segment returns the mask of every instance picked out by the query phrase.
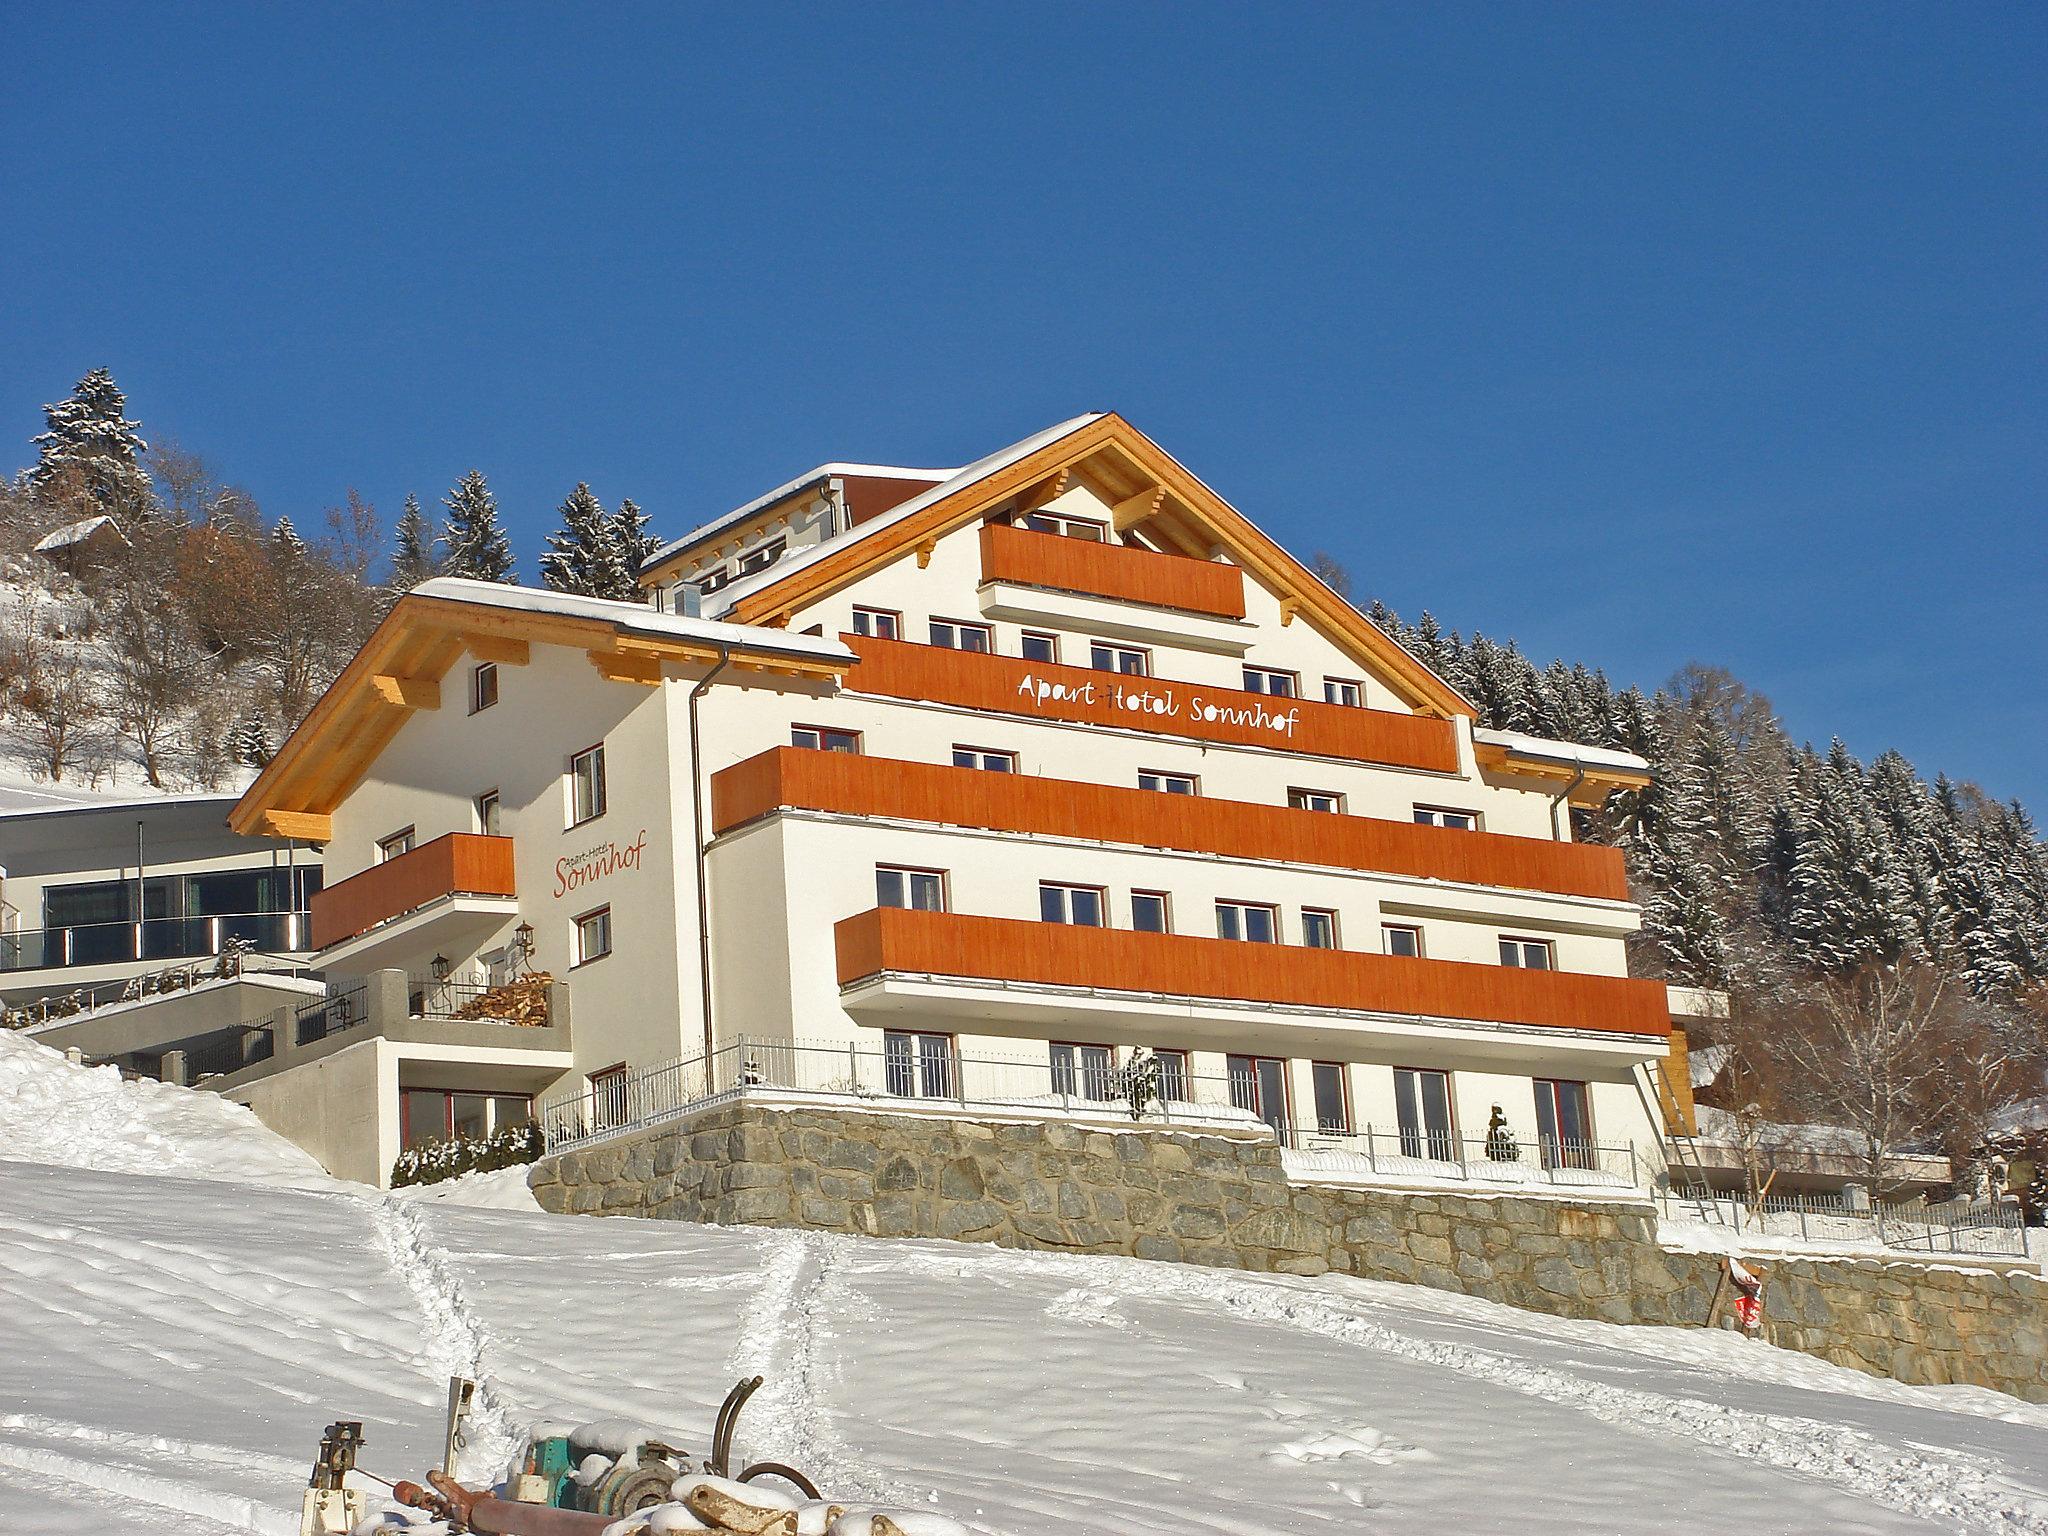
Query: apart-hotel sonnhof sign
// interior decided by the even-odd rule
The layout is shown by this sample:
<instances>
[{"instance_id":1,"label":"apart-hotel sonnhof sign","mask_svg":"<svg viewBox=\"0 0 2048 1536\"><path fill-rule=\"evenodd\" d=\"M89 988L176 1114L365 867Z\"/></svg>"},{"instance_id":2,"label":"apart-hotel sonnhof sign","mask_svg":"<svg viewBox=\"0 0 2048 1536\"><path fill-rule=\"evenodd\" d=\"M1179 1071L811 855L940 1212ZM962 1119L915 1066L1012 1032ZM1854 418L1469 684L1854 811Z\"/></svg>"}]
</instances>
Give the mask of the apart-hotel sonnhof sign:
<instances>
[{"instance_id":1,"label":"apart-hotel sonnhof sign","mask_svg":"<svg viewBox=\"0 0 2048 1536\"><path fill-rule=\"evenodd\" d=\"M662 548L643 568L644 605L440 578L406 595L232 813L235 829L325 845L311 940L332 987L359 973L404 971L419 992L468 980L484 990L538 970L567 985L573 1029L562 1060L515 1094L452 1049L384 1081L379 1154L442 1129L455 1099L494 1106L473 1127L562 1103L601 1123L721 1088L773 1083L930 1112L1123 1105L1137 1075L1163 1113L1269 1125L1295 1147L1340 1148L1372 1126L1376 1148L1427 1163L1479 1156L1488 1136L1572 1162L1583 1149L1659 1145L1654 1067L1671 1045L1664 988L1626 975L1624 938L1639 925L1618 851L1573 842L1570 810L1648 781L1639 758L1477 728L1470 705L1146 437L1113 413L1066 421L960 470L828 464Z\"/></svg>"}]
</instances>

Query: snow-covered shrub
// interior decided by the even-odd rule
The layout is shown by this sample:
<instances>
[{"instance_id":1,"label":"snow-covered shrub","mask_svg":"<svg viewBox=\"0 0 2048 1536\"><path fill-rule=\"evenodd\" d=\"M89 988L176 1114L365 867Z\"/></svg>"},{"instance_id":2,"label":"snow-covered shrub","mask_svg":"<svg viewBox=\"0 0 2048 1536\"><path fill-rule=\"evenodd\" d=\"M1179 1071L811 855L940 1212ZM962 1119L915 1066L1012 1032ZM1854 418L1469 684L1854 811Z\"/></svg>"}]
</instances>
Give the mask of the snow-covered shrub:
<instances>
[{"instance_id":1,"label":"snow-covered shrub","mask_svg":"<svg viewBox=\"0 0 2048 1536\"><path fill-rule=\"evenodd\" d=\"M538 1127L529 1124L506 1128L486 1137L457 1137L435 1141L403 1151L394 1162L390 1179L393 1187L432 1184L473 1172L484 1172L530 1163L538 1158L544 1145Z\"/></svg>"}]
</instances>

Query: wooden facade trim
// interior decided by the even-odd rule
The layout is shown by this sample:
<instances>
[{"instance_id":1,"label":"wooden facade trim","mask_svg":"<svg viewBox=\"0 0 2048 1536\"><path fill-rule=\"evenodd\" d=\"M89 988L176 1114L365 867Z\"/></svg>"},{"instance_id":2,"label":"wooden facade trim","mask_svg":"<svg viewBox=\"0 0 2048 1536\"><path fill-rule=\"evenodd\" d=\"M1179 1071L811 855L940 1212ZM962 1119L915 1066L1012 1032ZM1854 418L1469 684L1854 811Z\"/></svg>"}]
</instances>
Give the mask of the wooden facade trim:
<instances>
[{"instance_id":1,"label":"wooden facade trim","mask_svg":"<svg viewBox=\"0 0 2048 1536\"><path fill-rule=\"evenodd\" d=\"M1243 574L1236 566L991 523L981 527L982 582L1005 582L1241 621L1245 615Z\"/></svg>"},{"instance_id":2,"label":"wooden facade trim","mask_svg":"<svg viewBox=\"0 0 2048 1536\"><path fill-rule=\"evenodd\" d=\"M895 908L876 908L845 919L834 926L836 970L842 988L884 973L926 975L1420 1017L1490 1024L1664 1037L1671 1027L1662 983L1645 980L1256 943Z\"/></svg>"},{"instance_id":3,"label":"wooden facade trim","mask_svg":"<svg viewBox=\"0 0 2048 1536\"><path fill-rule=\"evenodd\" d=\"M797 809L1129 845L1425 878L1488 887L1625 902L1628 894L1623 858L1617 849L1373 818L1163 793L1133 788L788 747L769 750L712 775L713 829L720 834L780 809Z\"/></svg>"},{"instance_id":4,"label":"wooden facade trim","mask_svg":"<svg viewBox=\"0 0 2048 1536\"><path fill-rule=\"evenodd\" d=\"M846 633L840 637L860 658L842 679L847 691L917 701L942 703L1025 718L1127 728L1194 740L1288 750L1335 758L1452 774L1459 768L1455 725L1445 719L1249 693L1234 689L1113 673Z\"/></svg>"},{"instance_id":5,"label":"wooden facade trim","mask_svg":"<svg viewBox=\"0 0 2048 1536\"><path fill-rule=\"evenodd\" d=\"M315 950L324 949L445 896L457 894L512 898L515 894L512 838L452 832L316 892L310 903L311 944Z\"/></svg>"}]
</instances>

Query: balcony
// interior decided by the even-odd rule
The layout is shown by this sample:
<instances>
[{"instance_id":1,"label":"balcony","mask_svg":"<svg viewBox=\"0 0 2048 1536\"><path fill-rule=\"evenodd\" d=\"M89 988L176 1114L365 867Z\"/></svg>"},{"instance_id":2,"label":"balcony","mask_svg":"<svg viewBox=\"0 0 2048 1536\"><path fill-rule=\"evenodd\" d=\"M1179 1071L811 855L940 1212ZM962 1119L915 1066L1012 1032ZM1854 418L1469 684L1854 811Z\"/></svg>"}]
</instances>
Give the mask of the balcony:
<instances>
[{"instance_id":1,"label":"balcony","mask_svg":"<svg viewBox=\"0 0 2048 1536\"><path fill-rule=\"evenodd\" d=\"M1441 828L1396 821L1184 796L1121 787L781 747L720 771L712 779L713 826L719 834L779 809L800 809L1356 870L1611 901L1628 900L1623 858L1618 849Z\"/></svg>"},{"instance_id":2,"label":"balcony","mask_svg":"<svg viewBox=\"0 0 2048 1536\"><path fill-rule=\"evenodd\" d=\"M981 529L983 583L1006 583L1091 596L1232 620L1245 617L1243 577L1239 567L1104 542L1098 542L990 523Z\"/></svg>"},{"instance_id":3,"label":"balcony","mask_svg":"<svg viewBox=\"0 0 2048 1536\"><path fill-rule=\"evenodd\" d=\"M132 964L216 956L232 939L246 942L262 953L287 954L301 951L306 945L307 914L303 911L230 913L77 924L0 933L0 973L49 970L78 970L101 966L133 968Z\"/></svg>"},{"instance_id":4,"label":"balcony","mask_svg":"<svg viewBox=\"0 0 2048 1536\"><path fill-rule=\"evenodd\" d=\"M453 832L324 889L311 902L312 941L324 968L354 971L376 969L404 949L444 947L487 936L516 912L512 839L504 837Z\"/></svg>"},{"instance_id":5,"label":"balcony","mask_svg":"<svg viewBox=\"0 0 2048 1536\"><path fill-rule=\"evenodd\" d=\"M1323 1049L1367 1031L1376 1039L1477 1044L1498 1054L1533 1042L1528 1031L1543 1031L1542 1045L1626 1064L1665 1052L1670 1027L1663 986L1653 981L921 911L880 907L843 920L835 926L837 973L845 1006L854 1013L923 1014L960 1020L960 1027L1115 1031L1155 1037L1170 1029L1174 1041L1241 1040L1248 1021L1282 1026L1306 1049Z\"/></svg>"},{"instance_id":6,"label":"balcony","mask_svg":"<svg viewBox=\"0 0 2048 1536\"><path fill-rule=\"evenodd\" d=\"M1449 774L1459 770L1456 730L1449 720L1243 692L1239 690L1027 661L1018 658L847 634L840 637L861 658L842 680L847 692L952 705L1011 716L1119 728L1216 743L1259 747Z\"/></svg>"}]
</instances>

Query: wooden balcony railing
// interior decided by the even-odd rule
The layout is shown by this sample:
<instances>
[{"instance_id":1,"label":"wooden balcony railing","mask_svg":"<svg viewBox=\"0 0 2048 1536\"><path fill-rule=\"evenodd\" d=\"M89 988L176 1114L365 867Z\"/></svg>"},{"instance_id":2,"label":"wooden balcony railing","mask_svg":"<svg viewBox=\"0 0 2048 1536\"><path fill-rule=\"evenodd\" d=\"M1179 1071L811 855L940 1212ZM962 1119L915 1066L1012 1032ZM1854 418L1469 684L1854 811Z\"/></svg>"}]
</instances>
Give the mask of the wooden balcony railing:
<instances>
[{"instance_id":1,"label":"wooden balcony railing","mask_svg":"<svg viewBox=\"0 0 2048 1536\"><path fill-rule=\"evenodd\" d=\"M834 927L837 973L842 987L887 972L1233 1001L1664 1037L1670 1026L1663 985L1654 981L1255 943L880 907L844 919Z\"/></svg>"},{"instance_id":2,"label":"wooden balcony railing","mask_svg":"<svg viewBox=\"0 0 2048 1536\"><path fill-rule=\"evenodd\" d=\"M1281 749L1357 761L1451 773L1459 768L1455 728L1449 720L1242 692L1236 689L1117 674L921 644L847 634L840 637L861 659L844 676L843 687L850 692L949 704L1021 717L1119 727L1197 740Z\"/></svg>"},{"instance_id":3,"label":"wooden balcony railing","mask_svg":"<svg viewBox=\"0 0 2048 1536\"><path fill-rule=\"evenodd\" d=\"M1245 609L1242 571L1236 566L997 524L987 524L981 529L982 581L1005 582L1089 595L1230 619L1243 619Z\"/></svg>"},{"instance_id":4,"label":"wooden balcony railing","mask_svg":"<svg viewBox=\"0 0 2048 1536\"><path fill-rule=\"evenodd\" d=\"M455 833L440 837L328 887L314 896L310 905L313 949L322 949L362 933L380 923L453 894L514 897L513 840L508 837Z\"/></svg>"},{"instance_id":5,"label":"wooden balcony railing","mask_svg":"<svg viewBox=\"0 0 2048 1536\"><path fill-rule=\"evenodd\" d=\"M775 748L713 774L713 827L720 833L778 809L802 809L1340 868L1599 899L1628 899L1623 856L1615 849L1224 800L1163 794L1139 789L794 748Z\"/></svg>"}]
</instances>

